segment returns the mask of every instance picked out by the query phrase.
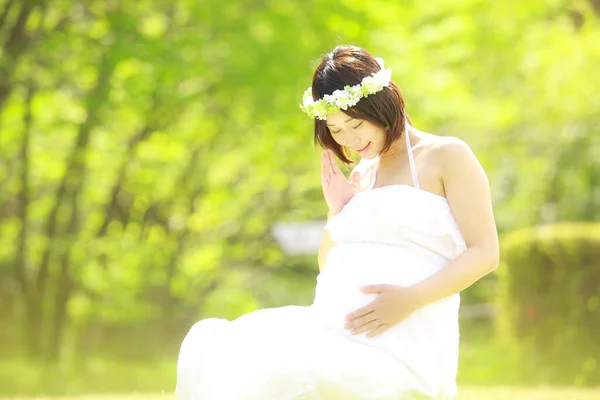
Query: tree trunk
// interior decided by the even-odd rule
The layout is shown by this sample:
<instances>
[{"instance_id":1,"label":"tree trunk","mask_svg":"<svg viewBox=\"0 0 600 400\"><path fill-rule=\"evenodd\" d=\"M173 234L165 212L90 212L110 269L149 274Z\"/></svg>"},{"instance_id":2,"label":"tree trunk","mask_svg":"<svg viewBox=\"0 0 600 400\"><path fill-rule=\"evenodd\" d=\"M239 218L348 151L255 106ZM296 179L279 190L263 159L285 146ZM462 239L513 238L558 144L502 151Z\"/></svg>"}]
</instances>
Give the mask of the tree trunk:
<instances>
[{"instance_id":1,"label":"tree trunk","mask_svg":"<svg viewBox=\"0 0 600 400\"><path fill-rule=\"evenodd\" d=\"M73 286L73 281L69 273L70 267L70 251L67 249L61 261L61 267L59 276L54 304L54 310L48 350L47 355L47 360L54 365L60 361L63 347L63 335L65 328L68 302L72 292Z\"/></svg>"},{"instance_id":2,"label":"tree trunk","mask_svg":"<svg viewBox=\"0 0 600 400\"><path fill-rule=\"evenodd\" d=\"M26 28L27 22L31 13L34 9L37 2L33 0L23 0L20 12L6 42L3 46L4 53L2 59L2 64L0 64L0 113L2 112L4 104L8 98L12 90L13 86L11 80L13 71L20 57L23 53L27 46ZM7 4L5 10L7 15L11 4Z\"/></svg>"},{"instance_id":3,"label":"tree trunk","mask_svg":"<svg viewBox=\"0 0 600 400\"><path fill-rule=\"evenodd\" d=\"M590 2L590 4L596 15L596 16L600 17L600 0L589 0Z\"/></svg>"},{"instance_id":4,"label":"tree trunk","mask_svg":"<svg viewBox=\"0 0 600 400\"><path fill-rule=\"evenodd\" d=\"M13 0L9 0L5 3L3 11L1 15L0 13L0 31L3 28L6 21L8 15L15 1Z\"/></svg>"},{"instance_id":5,"label":"tree trunk","mask_svg":"<svg viewBox=\"0 0 600 400\"><path fill-rule=\"evenodd\" d=\"M62 352L63 344L63 335L65 328L68 301L72 292L74 285L74 280L70 273L71 255L71 250L72 246L68 246L60 251L62 251L60 274L58 278L54 304L54 310L48 352L48 360L52 363L58 363ZM72 241L78 231L79 211L79 200L80 189L83 185L83 176L78 181L77 189L71 195L71 214L66 234L68 243Z\"/></svg>"},{"instance_id":6,"label":"tree trunk","mask_svg":"<svg viewBox=\"0 0 600 400\"><path fill-rule=\"evenodd\" d=\"M58 227L58 214L66 199L73 198L72 211L77 209L77 195L83 185L84 161L90 138L90 134L97 121L97 115L99 107L106 99L108 93L110 78L116 64L116 60L109 61L110 57L107 53L101 63L96 86L88 95L86 103L88 118L80 127L74 148L69 158L68 166L55 194L56 201L49 213L45 233L48 239L48 243L42 257L36 279L37 298L42 305L45 301L47 280L49 276L50 263L56 250L55 245L57 237L60 233ZM69 277L70 263L66 246L67 255L61 258L61 269L55 301L54 317L52 323L51 348L57 340L54 336L62 333L62 322L64 317L61 313L61 308L65 307L71 292L72 282ZM50 348L46 350L52 357L57 355L57 349ZM69 225L74 226L77 215L72 215ZM69 232L71 239L77 232ZM74 228L66 228L71 231Z\"/></svg>"},{"instance_id":7,"label":"tree trunk","mask_svg":"<svg viewBox=\"0 0 600 400\"><path fill-rule=\"evenodd\" d=\"M41 310L40 305L35 298L35 292L30 286L30 281L27 275L27 254L29 234L28 216L30 183L29 179L30 171L29 151L32 119L32 112L31 103L35 92L33 88L29 87L27 92L26 101L26 110L24 118L24 127L20 152L20 171L21 189L17 196L17 215L21 222L21 229L19 234L17 251L15 255L14 270L16 281L20 287L22 298L24 301L26 313L26 325L24 329L26 333L27 346L30 356L34 357L38 355L40 351L40 346Z\"/></svg>"}]
</instances>

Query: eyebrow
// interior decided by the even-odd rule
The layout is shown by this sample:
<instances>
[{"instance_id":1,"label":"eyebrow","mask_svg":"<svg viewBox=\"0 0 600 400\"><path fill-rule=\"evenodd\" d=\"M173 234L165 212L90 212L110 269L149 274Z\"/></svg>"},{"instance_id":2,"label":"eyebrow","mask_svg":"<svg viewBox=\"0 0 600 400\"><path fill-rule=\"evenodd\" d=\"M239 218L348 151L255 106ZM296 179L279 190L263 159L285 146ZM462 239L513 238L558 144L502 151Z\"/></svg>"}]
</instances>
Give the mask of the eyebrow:
<instances>
[{"instance_id":1,"label":"eyebrow","mask_svg":"<svg viewBox=\"0 0 600 400\"><path fill-rule=\"evenodd\" d=\"M351 120L355 118L352 117L343 122L345 123L349 122ZM327 126L332 127L330 126L334 126L336 125L331 125L327 124Z\"/></svg>"}]
</instances>

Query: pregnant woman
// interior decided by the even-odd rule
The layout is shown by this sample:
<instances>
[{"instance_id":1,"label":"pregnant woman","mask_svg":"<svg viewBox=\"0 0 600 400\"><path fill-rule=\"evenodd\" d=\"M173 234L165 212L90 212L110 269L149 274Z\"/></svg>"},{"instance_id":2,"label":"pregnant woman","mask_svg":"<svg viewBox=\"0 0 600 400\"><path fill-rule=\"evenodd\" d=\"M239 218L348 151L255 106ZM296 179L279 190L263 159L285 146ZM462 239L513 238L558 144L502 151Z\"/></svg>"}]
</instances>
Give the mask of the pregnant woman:
<instances>
[{"instance_id":1,"label":"pregnant woman","mask_svg":"<svg viewBox=\"0 0 600 400\"><path fill-rule=\"evenodd\" d=\"M178 360L176 393L183 400L253 399L260 400L313 399L331 400L376 399L381 400L454 399L457 391L456 382L459 340L459 292L497 268L499 256L498 240L491 203L489 183L481 166L468 145L460 139L421 132L410 124L399 88L391 80L391 70L361 47L339 46L325 56L314 74L312 86L304 95L301 109L315 120L315 141L323 147L321 178L324 197L329 211L318 259L319 269L313 304L306 306L291 305L252 311L232 321L221 318L209 318L196 322L183 341ZM336 163L335 157L348 164L352 150L362 157L347 180Z\"/></svg>"}]
</instances>

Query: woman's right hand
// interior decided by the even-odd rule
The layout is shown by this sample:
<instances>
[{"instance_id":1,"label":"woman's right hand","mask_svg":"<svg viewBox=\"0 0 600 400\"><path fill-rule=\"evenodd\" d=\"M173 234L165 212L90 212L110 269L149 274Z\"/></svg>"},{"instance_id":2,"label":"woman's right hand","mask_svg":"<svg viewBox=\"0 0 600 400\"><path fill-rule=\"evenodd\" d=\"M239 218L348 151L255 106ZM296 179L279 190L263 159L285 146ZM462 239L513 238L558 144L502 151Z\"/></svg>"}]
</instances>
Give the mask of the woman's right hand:
<instances>
[{"instance_id":1,"label":"woman's right hand","mask_svg":"<svg viewBox=\"0 0 600 400\"><path fill-rule=\"evenodd\" d=\"M321 182L324 196L329 209L329 213L334 215L340 212L350 199L360 191L360 174L356 171L351 178L351 183L347 180L335 161L333 151L325 148L322 155Z\"/></svg>"}]
</instances>

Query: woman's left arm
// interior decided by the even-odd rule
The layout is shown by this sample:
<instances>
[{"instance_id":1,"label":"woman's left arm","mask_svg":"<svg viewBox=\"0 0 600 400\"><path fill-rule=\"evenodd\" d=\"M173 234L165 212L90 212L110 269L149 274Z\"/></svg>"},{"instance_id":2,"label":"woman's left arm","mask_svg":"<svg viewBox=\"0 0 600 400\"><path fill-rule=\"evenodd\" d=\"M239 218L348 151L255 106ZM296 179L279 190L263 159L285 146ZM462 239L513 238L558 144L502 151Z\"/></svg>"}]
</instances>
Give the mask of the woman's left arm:
<instances>
[{"instance_id":1,"label":"woman's left arm","mask_svg":"<svg viewBox=\"0 0 600 400\"><path fill-rule=\"evenodd\" d=\"M463 290L497 268L499 261L499 243L492 208L489 184L485 172L468 145L459 139L448 139L448 142L439 148L443 182L447 199L467 245L467 249L459 256L450 262L440 271L420 282L408 287L386 284L369 285L361 288L364 293L380 294L377 298L368 304L347 314L344 327L356 334L369 331L366 337L374 337L391 328L419 308L447 297Z\"/></svg>"},{"instance_id":2,"label":"woman's left arm","mask_svg":"<svg viewBox=\"0 0 600 400\"><path fill-rule=\"evenodd\" d=\"M439 149L443 182L448 202L465 240L467 248L461 255L447 264L442 270L428 278L412 286L411 289L419 306L426 305L461 291L465 289L498 267L499 261L499 242L492 207L490 187L485 171L468 145L460 139L451 139Z\"/></svg>"}]
</instances>

